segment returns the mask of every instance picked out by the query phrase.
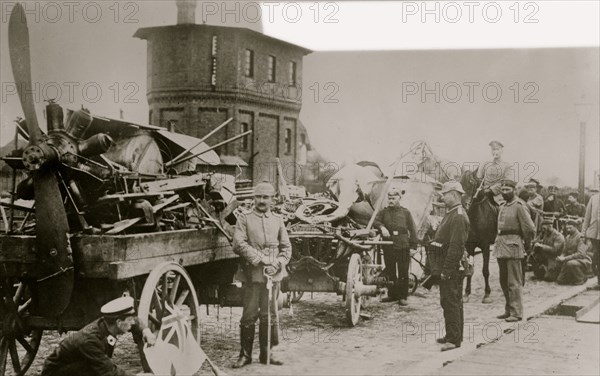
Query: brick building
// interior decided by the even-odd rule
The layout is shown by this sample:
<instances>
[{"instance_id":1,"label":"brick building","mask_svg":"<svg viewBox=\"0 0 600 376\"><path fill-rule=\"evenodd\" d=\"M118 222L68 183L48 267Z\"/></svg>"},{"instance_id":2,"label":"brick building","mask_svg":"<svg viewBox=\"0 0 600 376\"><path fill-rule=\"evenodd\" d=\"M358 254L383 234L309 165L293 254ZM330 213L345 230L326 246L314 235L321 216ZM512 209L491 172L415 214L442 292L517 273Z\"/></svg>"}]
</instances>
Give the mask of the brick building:
<instances>
[{"instance_id":1,"label":"brick building","mask_svg":"<svg viewBox=\"0 0 600 376\"><path fill-rule=\"evenodd\" d=\"M263 34L247 28L193 23L195 19L195 1L178 1L178 24L170 26L140 28L133 36L147 41L147 97L149 105L149 123L162 126L174 125L177 131L196 137L202 137L229 118L234 118L228 125L206 141L212 145L249 130L254 132L250 135L221 147L217 151L224 162L234 164L241 160L246 164L244 176L257 182L264 180L276 181L275 158L279 157L285 170L284 174L288 183L297 183L300 177L292 164L297 162L308 137L299 120L301 105L302 59L312 51Z\"/></svg>"}]
</instances>

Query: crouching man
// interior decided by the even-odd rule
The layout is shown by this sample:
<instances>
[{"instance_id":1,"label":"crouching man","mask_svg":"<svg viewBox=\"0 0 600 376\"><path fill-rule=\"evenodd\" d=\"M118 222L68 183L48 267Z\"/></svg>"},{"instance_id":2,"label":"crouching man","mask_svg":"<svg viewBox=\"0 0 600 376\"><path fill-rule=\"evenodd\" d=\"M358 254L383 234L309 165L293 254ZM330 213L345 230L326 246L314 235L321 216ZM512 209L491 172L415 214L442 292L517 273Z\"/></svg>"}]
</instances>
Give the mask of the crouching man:
<instances>
[{"instance_id":1,"label":"crouching man","mask_svg":"<svg viewBox=\"0 0 600 376\"><path fill-rule=\"evenodd\" d=\"M241 348L239 358L232 368L240 368L252 362L252 351L255 333L255 322L260 318L259 334L260 350L260 362L266 365L269 356L271 365L282 365L282 362L274 358L268 346L268 310L271 310L271 330L270 347L277 346L279 338L278 334L279 326L277 300L279 293L279 283L286 273L285 268L291 258L291 244L282 218L271 212L275 190L271 184L262 182L256 186L254 192L254 208L252 212L239 215L234 233L233 248L234 252L241 256L241 271L236 278L243 283L243 312L240 324L240 334ZM270 298L268 293L265 274L271 277L273 281Z\"/></svg>"},{"instance_id":2,"label":"crouching man","mask_svg":"<svg viewBox=\"0 0 600 376\"><path fill-rule=\"evenodd\" d=\"M581 285L587 281L587 274L591 269L591 258L587 253L588 247L583 236L577 229L575 221L568 221L566 227L567 235L565 239L565 244L564 251L556 259L559 265L559 274L556 280L556 283L570 285Z\"/></svg>"},{"instance_id":3,"label":"crouching man","mask_svg":"<svg viewBox=\"0 0 600 376\"><path fill-rule=\"evenodd\" d=\"M101 309L102 317L89 324L77 332L66 337L46 360L41 375L46 376L114 376L133 375L116 366L111 359L117 341L117 337L128 332L133 328L142 330L144 340L150 345L154 345L156 338L148 328L141 328L136 318L133 297L122 297L105 304Z\"/></svg>"}]
</instances>

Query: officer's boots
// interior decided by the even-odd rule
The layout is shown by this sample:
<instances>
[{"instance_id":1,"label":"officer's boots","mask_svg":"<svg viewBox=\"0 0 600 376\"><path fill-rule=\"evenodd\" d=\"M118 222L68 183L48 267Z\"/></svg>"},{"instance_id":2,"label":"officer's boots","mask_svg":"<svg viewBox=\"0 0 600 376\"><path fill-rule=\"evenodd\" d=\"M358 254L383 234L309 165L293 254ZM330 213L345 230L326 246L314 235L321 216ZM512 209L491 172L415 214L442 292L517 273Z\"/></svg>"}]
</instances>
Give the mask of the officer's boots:
<instances>
[{"instance_id":1,"label":"officer's boots","mask_svg":"<svg viewBox=\"0 0 600 376\"><path fill-rule=\"evenodd\" d=\"M241 324L240 329L240 338L241 346L239 358L236 362L232 367L235 368L240 368L246 366L252 362L252 352L255 333L255 325L242 326Z\"/></svg>"},{"instance_id":2,"label":"officer's boots","mask_svg":"<svg viewBox=\"0 0 600 376\"><path fill-rule=\"evenodd\" d=\"M279 341L279 337L278 333L279 325L274 323L271 327L271 344L270 342L271 351L267 351L268 347L268 325L260 323L259 330L260 354L259 359L262 364L267 364L267 357L270 353L270 365L283 365L282 361L276 359L273 354L272 348L278 345Z\"/></svg>"}]
</instances>

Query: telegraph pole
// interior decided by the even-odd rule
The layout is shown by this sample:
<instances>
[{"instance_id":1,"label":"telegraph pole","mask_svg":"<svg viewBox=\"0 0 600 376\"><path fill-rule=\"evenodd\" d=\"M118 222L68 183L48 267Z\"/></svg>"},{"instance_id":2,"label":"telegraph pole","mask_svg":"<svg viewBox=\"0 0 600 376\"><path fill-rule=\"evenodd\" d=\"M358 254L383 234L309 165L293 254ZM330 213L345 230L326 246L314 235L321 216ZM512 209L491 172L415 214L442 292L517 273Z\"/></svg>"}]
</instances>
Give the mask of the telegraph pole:
<instances>
[{"instance_id":1,"label":"telegraph pole","mask_svg":"<svg viewBox=\"0 0 600 376\"><path fill-rule=\"evenodd\" d=\"M579 196L582 203L586 202L585 201L585 149L586 127L586 123L588 119L591 108L591 104L584 103L586 104L575 104L578 119L580 126L580 142L579 165L579 173L578 186Z\"/></svg>"}]
</instances>

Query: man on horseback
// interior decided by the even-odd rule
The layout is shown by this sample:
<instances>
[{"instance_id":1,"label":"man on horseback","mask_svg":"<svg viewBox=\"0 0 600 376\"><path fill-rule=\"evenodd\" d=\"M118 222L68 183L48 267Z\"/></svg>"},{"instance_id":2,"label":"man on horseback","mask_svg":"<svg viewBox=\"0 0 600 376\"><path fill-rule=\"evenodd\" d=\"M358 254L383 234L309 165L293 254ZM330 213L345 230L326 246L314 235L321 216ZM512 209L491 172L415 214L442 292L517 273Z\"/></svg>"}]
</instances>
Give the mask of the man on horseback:
<instances>
[{"instance_id":1,"label":"man on horseback","mask_svg":"<svg viewBox=\"0 0 600 376\"><path fill-rule=\"evenodd\" d=\"M522 321L523 312L521 292L522 288L522 260L525 255L525 249L529 249L530 243L535 233L535 227L523 201L517 198L515 194L516 182L512 180L506 179L501 182L501 193L506 203L500 207L498 219L498 234L496 238L495 247L496 256L499 266L500 282L506 301L504 314L497 317L508 322Z\"/></svg>"},{"instance_id":2,"label":"man on horseback","mask_svg":"<svg viewBox=\"0 0 600 376\"><path fill-rule=\"evenodd\" d=\"M497 206L499 205L500 193L500 184L503 179L514 179L514 171L509 163L502 160L503 149L504 145L498 141L494 140L489 143L493 159L490 161L486 162L478 168L476 176L478 180L481 180L481 185L476 195L487 195L491 203ZM478 200L480 197L476 197Z\"/></svg>"}]
</instances>

